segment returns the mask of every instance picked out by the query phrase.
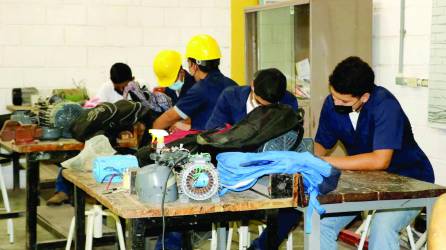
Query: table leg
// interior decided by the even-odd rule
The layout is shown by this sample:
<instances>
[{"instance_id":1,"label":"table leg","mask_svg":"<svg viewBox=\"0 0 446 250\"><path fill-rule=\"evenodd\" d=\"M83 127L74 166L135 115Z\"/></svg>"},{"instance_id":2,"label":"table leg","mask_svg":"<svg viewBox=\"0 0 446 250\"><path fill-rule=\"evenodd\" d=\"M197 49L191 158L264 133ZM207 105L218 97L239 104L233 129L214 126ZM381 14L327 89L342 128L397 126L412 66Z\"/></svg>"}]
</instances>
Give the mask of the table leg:
<instances>
[{"instance_id":1,"label":"table leg","mask_svg":"<svg viewBox=\"0 0 446 250\"><path fill-rule=\"evenodd\" d=\"M432 199L428 201L426 207L426 230L428 230L430 222L431 222L432 210L436 199Z\"/></svg>"},{"instance_id":2,"label":"table leg","mask_svg":"<svg viewBox=\"0 0 446 250\"><path fill-rule=\"evenodd\" d=\"M26 219L26 243L27 249L36 249L37 233L36 231L37 227L37 216L38 196L39 192L38 188L39 180L39 162L36 154L31 153L26 156L27 165L26 174L26 183L27 181L26 190L26 204L27 208Z\"/></svg>"},{"instance_id":3,"label":"table leg","mask_svg":"<svg viewBox=\"0 0 446 250\"><path fill-rule=\"evenodd\" d=\"M315 209L312 213L311 222L311 232L312 233L308 234L304 232L304 250L316 250L320 249L320 216ZM305 219L308 212L308 208L304 209L303 217L305 221Z\"/></svg>"},{"instance_id":4,"label":"table leg","mask_svg":"<svg viewBox=\"0 0 446 250\"><path fill-rule=\"evenodd\" d=\"M127 244L127 249L138 250L144 250L145 248L145 226L144 219L129 219L127 226L128 237Z\"/></svg>"},{"instance_id":5,"label":"table leg","mask_svg":"<svg viewBox=\"0 0 446 250\"><path fill-rule=\"evenodd\" d=\"M19 161L20 157L20 156L18 153L15 152L13 153L12 154L13 175L13 190L15 191L19 189L20 187L20 169L21 169Z\"/></svg>"},{"instance_id":6,"label":"table leg","mask_svg":"<svg viewBox=\"0 0 446 250\"><path fill-rule=\"evenodd\" d=\"M85 196L85 192L81 189L76 186L74 188L74 192L75 214L75 248L76 250L80 250L85 248Z\"/></svg>"},{"instance_id":7,"label":"table leg","mask_svg":"<svg viewBox=\"0 0 446 250\"><path fill-rule=\"evenodd\" d=\"M217 249L220 250L226 250L227 236L226 227L221 225L223 224L222 223L218 223L217 232Z\"/></svg>"},{"instance_id":8,"label":"table leg","mask_svg":"<svg viewBox=\"0 0 446 250\"><path fill-rule=\"evenodd\" d=\"M268 230L267 239L267 249L272 250L277 250L278 248L278 243L277 245L278 239L277 233L278 229L278 219L277 221L278 215L278 209L274 209L272 210L268 210L267 213L267 226Z\"/></svg>"}]
</instances>

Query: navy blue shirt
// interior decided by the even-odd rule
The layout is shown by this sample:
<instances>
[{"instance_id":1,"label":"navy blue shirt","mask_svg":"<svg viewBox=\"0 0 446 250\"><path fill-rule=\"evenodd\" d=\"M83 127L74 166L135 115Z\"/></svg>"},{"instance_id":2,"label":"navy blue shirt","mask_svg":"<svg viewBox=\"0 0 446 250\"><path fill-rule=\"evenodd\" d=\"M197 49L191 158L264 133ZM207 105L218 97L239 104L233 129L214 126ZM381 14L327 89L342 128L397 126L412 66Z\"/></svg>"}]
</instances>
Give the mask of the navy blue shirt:
<instances>
[{"instance_id":1,"label":"navy blue shirt","mask_svg":"<svg viewBox=\"0 0 446 250\"><path fill-rule=\"evenodd\" d=\"M243 119L247 114L247 109L246 104L250 94L251 90L250 86L236 86L228 88L223 91L218 100L213 112L206 125L206 129L220 128L224 127L226 123L233 125L237 123ZM280 103L290 105L297 112L298 105L296 97L287 91L284 96L280 101Z\"/></svg>"},{"instance_id":2,"label":"navy blue shirt","mask_svg":"<svg viewBox=\"0 0 446 250\"><path fill-rule=\"evenodd\" d=\"M415 141L410 123L402 108L396 98L386 89L382 87L376 86L372 92L368 101L365 103L360 112L356 128L354 129L348 114L343 114L337 113L334 109L334 102L331 94L327 97L322 108L318 129L315 140L317 142L327 149L332 148L338 140L342 142L347 151L348 155L354 155L373 152L374 150L385 149L392 149L394 150L390 165L386 171L428 182L434 182L434 175L432 167L427 157Z\"/></svg>"},{"instance_id":3,"label":"navy blue shirt","mask_svg":"<svg viewBox=\"0 0 446 250\"><path fill-rule=\"evenodd\" d=\"M221 93L225 88L236 84L233 80L224 76L219 70L215 70L208 73L206 77L192 86L185 95L180 98L174 108L183 119L190 118L191 120L191 129L200 130L204 130L207 122L214 108L218 98Z\"/></svg>"}]
</instances>

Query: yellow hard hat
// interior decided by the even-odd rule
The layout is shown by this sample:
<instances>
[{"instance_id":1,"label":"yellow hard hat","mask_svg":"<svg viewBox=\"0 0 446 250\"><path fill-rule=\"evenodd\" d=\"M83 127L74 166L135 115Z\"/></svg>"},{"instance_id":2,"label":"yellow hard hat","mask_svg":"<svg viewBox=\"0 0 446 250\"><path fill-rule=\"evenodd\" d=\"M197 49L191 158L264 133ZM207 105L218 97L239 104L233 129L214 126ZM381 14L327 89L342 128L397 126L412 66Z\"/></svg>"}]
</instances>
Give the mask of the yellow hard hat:
<instances>
[{"instance_id":1,"label":"yellow hard hat","mask_svg":"<svg viewBox=\"0 0 446 250\"><path fill-rule=\"evenodd\" d=\"M220 48L216 40L210 36L202 34L203 35L197 35L192 38L187 45L186 50L186 58L192 58L199 61L203 61L219 59L221 58Z\"/></svg>"},{"instance_id":2,"label":"yellow hard hat","mask_svg":"<svg viewBox=\"0 0 446 250\"><path fill-rule=\"evenodd\" d=\"M159 86L164 87L168 87L176 81L180 69L182 64L182 60L181 55L179 52L172 50L163 50L157 54L154 60L153 65L153 69L157 79Z\"/></svg>"}]
</instances>

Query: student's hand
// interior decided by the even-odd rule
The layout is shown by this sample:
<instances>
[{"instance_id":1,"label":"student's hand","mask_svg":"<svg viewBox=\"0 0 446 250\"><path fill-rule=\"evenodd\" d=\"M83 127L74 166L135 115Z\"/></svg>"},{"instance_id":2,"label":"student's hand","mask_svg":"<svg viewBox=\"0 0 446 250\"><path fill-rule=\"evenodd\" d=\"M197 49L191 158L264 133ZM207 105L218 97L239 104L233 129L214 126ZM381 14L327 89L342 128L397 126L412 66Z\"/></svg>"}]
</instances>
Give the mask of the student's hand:
<instances>
[{"instance_id":1,"label":"student's hand","mask_svg":"<svg viewBox=\"0 0 446 250\"><path fill-rule=\"evenodd\" d=\"M187 131L191 129L191 125L184 122L182 121L178 121L180 122L177 122L169 128L169 132L172 133L174 133L178 131Z\"/></svg>"}]
</instances>

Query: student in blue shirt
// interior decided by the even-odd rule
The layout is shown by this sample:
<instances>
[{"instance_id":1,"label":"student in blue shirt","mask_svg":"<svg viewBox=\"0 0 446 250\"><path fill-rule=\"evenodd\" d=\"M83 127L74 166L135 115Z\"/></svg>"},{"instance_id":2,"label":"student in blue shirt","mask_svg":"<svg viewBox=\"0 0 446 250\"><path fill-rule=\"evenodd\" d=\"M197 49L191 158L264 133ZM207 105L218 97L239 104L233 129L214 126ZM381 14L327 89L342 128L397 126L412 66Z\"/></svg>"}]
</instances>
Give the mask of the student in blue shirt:
<instances>
[{"instance_id":1,"label":"student in blue shirt","mask_svg":"<svg viewBox=\"0 0 446 250\"><path fill-rule=\"evenodd\" d=\"M398 101L388 90L374 84L374 73L369 65L357 57L349 57L337 65L329 79L330 94L326 99L322 108L318 129L315 139L315 153L338 169L371 171L382 170L392 173L428 182L434 182L434 175L432 167L427 157L415 141L410 123ZM369 240L369 250L388 250L399 249L399 232L409 224L419 213L419 209L403 209L399 210L378 210L372 218ZM355 218L357 214L353 214L326 217L321 220L321 249L337 249L336 239L340 231ZM328 152L338 141L342 142L347 152L348 156L329 156Z\"/></svg>"},{"instance_id":2,"label":"student in blue shirt","mask_svg":"<svg viewBox=\"0 0 446 250\"><path fill-rule=\"evenodd\" d=\"M153 70L155 74L157 81L158 85L162 87L166 87L164 93L171 98L172 103L174 106L180 98L185 95L188 90L192 87L196 80L182 67L182 61L181 54L174 50L161 50L156 56L153 63Z\"/></svg>"},{"instance_id":3,"label":"student in blue shirt","mask_svg":"<svg viewBox=\"0 0 446 250\"><path fill-rule=\"evenodd\" d=\"M211 37L207 35L197 35L191 39L186 48L186 55L189 66L189 72L197 82L188 91L176 104L173 108L169 109L154 122L153 128L160 129L165 129L169 128L177 122L181 120L191 119L191 129L200 130L204 130L207 122L215 106L217 100L222 91L227 87L237 85L234 81L226 77L220 72L218 68L221 56L220 49L216 41Z\"/></svg>"},{"instance_id":4,"label":"student in blue shirt","mask_svg":"<svg viewBox=\"0 0 446 250\"><path fill-rule=\"evenodd\" d=\"M225 89L220 96L214 109L213 112L206 125L206 129L222 128L227 124L234 125L240 121L251 111L258 106L263 105L267 105L273 103L280 103L289 105L297 112L298 104L295 96L286 90L286 77L277 68L263 69L256 73L255 78L250 86L236 86Z\"/></svg>"},{"instance_id":5,"label":"student in blue shirt","mask_svg":"<svg viewBox=\"0 0 446 250\"><path fill-rule=\"evenodd\" d=\"M432 167L427 157L415 141L409 121L398 101L387 89L374 84L374 73L369 65L357 57L349 57L338 64L329 78L329 86L331 94L326 98L321 112L318 130L315 139L315 154L325 160L338 169L370 171L382 170L428 182L434 182L434 175ZM369 250L399 250L399 232L409 224L417 215L420 211L416 209L401 209L399 210L379 210L374 214L371 224L369 238ZM355 213L344 213L338 215L323 217L321 221L321 249L328 250L337 249L337 239L339 232L359 214ZM279 214L279 229L277 235L280 243L288 234L298 223L300 215L297 211L293 212L286 214ZM339 140L344 145L347 151L348 156L329 156L328 153ZM254 241L249 249L265 249L265 237L263 233L260 238Z\"/></svg>"}]
</instances>

